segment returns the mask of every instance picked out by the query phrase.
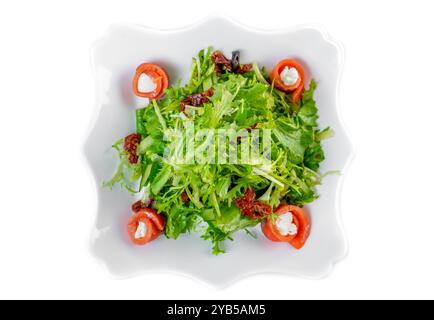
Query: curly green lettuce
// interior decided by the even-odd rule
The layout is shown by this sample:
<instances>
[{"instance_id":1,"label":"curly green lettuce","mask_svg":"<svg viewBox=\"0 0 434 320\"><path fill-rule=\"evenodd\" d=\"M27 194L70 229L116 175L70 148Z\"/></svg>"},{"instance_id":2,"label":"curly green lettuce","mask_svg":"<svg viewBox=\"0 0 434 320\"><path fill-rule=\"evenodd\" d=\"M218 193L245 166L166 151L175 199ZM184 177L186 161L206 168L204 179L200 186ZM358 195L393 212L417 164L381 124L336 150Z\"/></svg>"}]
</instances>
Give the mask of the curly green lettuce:
<instances>
[{"instance_id":1,"label":"curly green lettuce","mask_svg":"<svg viewBox=\"0 0 434 320\"><path fill-rule=\"evenodd\" d=\"M135 166L127 162L125 153L120 149L122 140L113 146L119 153L120 161L118 169L112 179L103 185L110 187L119 184L131 192L144 192L153 199L156 210L166 217L165 236L176 240L180 235L191 232L202 232L202 238L213 242L213 254L224 253L223 241L232 239L231 235L240 230L247 230L256 226L261 220L253 220L241 214L234 201L242 196L247 188L253 188L259 200L276 208L283 201L300 206L314 201L318 196L314 186L320 184L323 176L318 171L325 156L320 141L333 135L330 128L320 130L318 124L318 111L314 98L316 82L312 81L299 102L293 103L290 95L277 90L267 80L267 73L254 64L252 70L244 74L224 73L218 76L212 58L212 49L200 51L192 61L189 80L183 87L180 82L166 90L165 97L136 112L136 131L142 138L137 150L139 161ZM195 130L212 128L236 131L250 128L269 129L271 133L270 163L265 164L260 162L251 164L177 163L166 159L174 159L183 152L179 143L174 143L175 137L186 128L188 123L194 123ZM187 106L184 114L180 113L180 102L193 94L204 92L212 87L213 95L200 107ZM203 141L183 141L193 143L198 150L202 147ZM188 194L188 203L182 200L182 193ZM229 144L229 148L238 148L238 146Z\"/></svg>"}]
</instances>

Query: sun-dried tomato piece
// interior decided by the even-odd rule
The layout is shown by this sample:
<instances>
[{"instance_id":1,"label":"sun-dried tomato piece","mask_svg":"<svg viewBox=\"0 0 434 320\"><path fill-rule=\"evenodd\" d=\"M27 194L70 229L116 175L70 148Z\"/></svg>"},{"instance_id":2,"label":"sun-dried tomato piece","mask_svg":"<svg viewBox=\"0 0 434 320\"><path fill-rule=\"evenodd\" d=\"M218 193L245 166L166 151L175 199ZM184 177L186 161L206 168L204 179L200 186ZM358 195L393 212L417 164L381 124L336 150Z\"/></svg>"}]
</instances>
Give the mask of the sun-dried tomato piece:
<instances>
[{"instance_id":1,"label":"sun-dried tomato piece","mask_svg":"<svg viewBox=\"0 0 434 320\"><path fill-rule=\"evenodd\" d=\"M252 188L248 188L245 193L243 197L235 200L236 205L242 210L247 210L247 208L251 206L252 202L254 201L256 196Z\"/></svg>"},{"instance_id":2,"label":"sun-dried tomato piece","mask_svg":"<svg viewBox=\"0 0 434 320\"><path fill-rule=\"evenodd\" d=\"M249 203L255 200L256 196L255 192L254 192L253 188L248 188L245 193L244 198L243 196L243 200Z\"/></svg>"},{"instance_id":3,"label":"sun-dried tomato piece","mask_svg":"<svg viewBox=\"0 0 434 320\"><path fill-rule=\"evenodd\" d=\"M222 65L216 64L215 65L215 71L217 76L219 76L223 73L223 69Z\"/></svg>"},{"instance_id":4,"label":"sun-dried tomato piece","mask_svg":"<svg viewBox=\"0 0 434 320\"><path fill-rule=\"evenodd\" d=\"M143 201L139 200L135 202L132 206L132 211L136 213L142 209L147 208L146 204Z\"/></svg>"},{"instance_id":5,"label":"sun-dried tomato piece","mask_svg":"<svg viewBox=\"0 0 434 320\"><path fill-rule=\"evenodd\" d=\"M124 138L124 149L129 152L132 151L136 151L136 150L141 138L140 134L130 134Z\"/></svg>"},{"instance_id":6,"label":"sun-dried tomato piece","mask_svg":"<svg viewBox=\"0 0 434 320\"><path fill-rule=\"evenodd\" d=\"M206 91L202 93L192 95L190 98L191 98L191 105L194 106L198 106L203 104L204 103L209 102L209 99L207 99L213 95L213 91L212 88L211 88Z\"/></svg>"},{"instance_id":7,"label":"sun-dried tomato piece","mask_svg":"<svg viewBox=\"0 0 434 320\"><path fill-rule=\"evenodd\" d=\"M243 74L249 72L252 68L252 64L240 64L240 52L237 50L232 52L232 59L230 60L225 57L220 51L215 51L212 55L212 59L215 64L215 70L217 75L220 76L224 70L238 74Z\"/></svg>"},{"instance_id":8,"label":"sun-dried tomato piece","mask_svg":"<svg viewBox=\"0 0 434 320\"><path fill-rule=\"evenodd\" d=\"M243 197L235 200L235 202L242 214L251 218L255 220L263 217L272 213L272 207L269 205L259 201L255 201L256 195L252 188L248 188L245 193Z\"/></svg>"},{"instance_id":9,"label":"sun-dried tomato piece","mask_svg":"<svg viewBox=\"0 0 434 320\"><path fill-rule=\"evenodd\" d=\"M184 191L181 195L181 198L182 202L187 203L190 201L188 194Z\"/></svg>"},{"instance_id":10,"label":"sun-dried tomato piece","mask_svg":"<svg viewBox=\"0 0 434 320\"><path fill-rule=\"evenodd\" d=\"M256 218L265 217L263 216L270 215L273 211L273 210L271 206L262 202L258 201L254 201L252 205L254 216Z\"/></svg>"},{"instance_id":11,"label":"sun-dried tomato piece","mask_svg":"<svg viewBox=\"0 0 434 320\"><path fill-rule=\"evenodd\" d=\"M254 212L252 207L251 204L244 204L243 206L239 207L242 214L253 219L254 219Z\"/></svg>"},{"instance_id":12,"label":"sun-dried tomato piece","mask_svg":"<svg viewBox=\"0 0 434 320\"><path fill-rule=\"evenodd\" d=\"M240 66L233 72L240 74L243 74L251 71L252 67L252 64L244 64Z\"/></svg>"},{"instance_id":13,"label":"sun-dried tomato piece","mask_svg":"<svg viewBox=\"0 0 434 320\"><path fill-rule=\"evenodd\" d=\"M231 60L227 59L220 51L215 51L212 55L212 59L216 65L221 66L219 67L224 67L227 71L231 71L232 69L232 64Z\"/></svg>"},{"instance_id":14,"label":"sun-dried tomato piece","mask_svg":"<svg viewBox=\"0 0 434 320\"><path fill-rule=\"evenodd\" d=\"M124 149L129 155L128 159L131 164L135 164L138 162L137 149L141 139L141 135L139 134L130 134L124 138Z\"/></svg>"},{"instance_id":15,"label":"sun-dried tomato piece","mask_svg":"<svg viewBox=\"0 0 434 320\"><path fill-rule=\"evenodd\" d=\"M132 164L137 164L138 162L138 156L136 155L130 154L128 158L129 162Z\"/></svg>"},{"instance_id":16,"label":"sun-dried tomato piece","mask_svg":"<svg viewBox=\"0 0 434 320\"><path fill-rule=\"evenodd\" d=\"M211 88L206 91L201 93L194 94L181 101L181 111L184 112L187 105L193 106L197 107L202 105L205 103L209 102L209 97L211 97L212 96L214 92L213 92L212 88Z\"/></svg>"},{"instance_id":17,"label":"sun-dried tomato piece","mask_svg":"<svg viewBox=\"0 0 434 320\"><path fill-rule=\"evenodd\" d=\"M136 213L137 212L141 210L146 208L150 208L153 202L153 199L151 198L149 198L145 201L139 200L134 203L131 208L132 208L132 211Z\"/></svg>"}]
</instances>

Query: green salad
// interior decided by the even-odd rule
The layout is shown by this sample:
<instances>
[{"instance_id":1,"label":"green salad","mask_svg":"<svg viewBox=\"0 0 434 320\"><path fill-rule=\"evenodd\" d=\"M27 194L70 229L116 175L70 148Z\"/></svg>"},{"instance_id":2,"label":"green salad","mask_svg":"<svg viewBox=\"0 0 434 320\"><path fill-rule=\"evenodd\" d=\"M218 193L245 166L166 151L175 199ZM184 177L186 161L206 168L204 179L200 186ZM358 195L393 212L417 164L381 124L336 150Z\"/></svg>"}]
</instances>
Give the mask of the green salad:
<instances>
[{"instance_id":1,"label":"green salad","mask_svg":"<svg viewBox=\"0 0 434 320\"><path fill-rule=\"evenodd\" d=\"M212 242L212 253L217 254L225 252L223 241L232 240L233 233L242 230L256 238L256 234L250 230L261 223L266 237L273 241L290 243L301 236L302 246L308 235L310 224L292 208L300 208L318 198L315 188L325 176L318 172L325 155L320 142L333 134L330 128L320 129L318 125L318 111L314 98L314 93L317 86L315 80L305 81L300 65L288 59L278 64L271 74L257 64L240 64L238 51L233 52L232 59L227 59L221 52L209 48L200 51L192 60L188 82L184 85L179 80L170 85L162 67L150 64L141 65L135 78L135 86L143 74L153 79L155 86L148 107L136 110L136 131L118 141L113 146L119 154L119 164L114 176L103 185L110 188L119 185L140 198L132 205L133 216L128 226L128 231L134 244L146 244L163 233L168 239L177 239L185 233L200 232L202 239ZM286 232L283 224L289 222ZM298 89L299 97L294 96Z\"/></svg>"}]
</instances>

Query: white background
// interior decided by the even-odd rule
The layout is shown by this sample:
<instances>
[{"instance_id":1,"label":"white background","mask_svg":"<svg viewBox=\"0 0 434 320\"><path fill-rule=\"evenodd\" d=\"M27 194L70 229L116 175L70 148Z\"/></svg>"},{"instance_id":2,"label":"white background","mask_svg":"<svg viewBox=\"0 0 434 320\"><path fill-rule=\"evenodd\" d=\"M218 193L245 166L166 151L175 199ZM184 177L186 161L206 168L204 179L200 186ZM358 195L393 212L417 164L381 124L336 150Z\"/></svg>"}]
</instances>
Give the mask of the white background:
<instances>
[{"instance_id":1,"label":"white background","mask_svg":"<svg viewBox=\"0 0 434 320\"><path fill-rule=\"evenodd\" d=\"M0 298L65 298L220 299L379 298L434 298L434 160L433 126L434 116L433 92L434 88L434 8L430 1L233 1L185 1L40 1L3 1L0 5L0 131L2 142L0 167ZM96 212L96 187L83 160L81 146L88 129L94 106L94 86L90 67L89 48L113 22L131 22L161 28L173 28L193 23L216 10L250 26L271 29L306 23L321 24L345 46L346 59L341 90L342 115L355 146L356 156L345 180L342 200L343 218L350 248L348 257L338 264L330 276L323 280L306 280L270 275L257 276L243 280L226 289L217 290L185 277L169 274L152 274L127 280L114 280L89 254L89 238Z\"/></svg>"}]
</instances>

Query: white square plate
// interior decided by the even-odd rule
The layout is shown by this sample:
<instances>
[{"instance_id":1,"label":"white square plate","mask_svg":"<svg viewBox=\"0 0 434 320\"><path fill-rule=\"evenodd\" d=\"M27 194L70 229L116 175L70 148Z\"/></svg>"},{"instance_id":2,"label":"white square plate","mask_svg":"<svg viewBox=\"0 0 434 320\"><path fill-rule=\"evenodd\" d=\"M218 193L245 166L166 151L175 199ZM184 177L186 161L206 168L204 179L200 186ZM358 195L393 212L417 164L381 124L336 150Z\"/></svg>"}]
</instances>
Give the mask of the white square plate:
<instances>
[{"instance_id":1,"label":"white square plate","mask_svg":"<svg viewBox=\"0 0 434 320\"><path fill-rule=\"evenodd\" d=\"M98 210L95 231L92 238L92 252L117 277L127 277L145 272L168 270L203 280L216 286L224 286L235 280L254 274L268 272L313 278L319 278L328 274L334 264L345 256L347 248L340 222L339 201L339 192L341 180L351 156L351 145L340 121L336 104L342 55L338 45L317 28L303 27L279 31L257 31L221 17L213 17L192 26L178 30L162 31L136 26L113 26L103 38L93 47L92 58L97 84L97 114L84 148L85 154L95 178L98 190ZM259 229L257 241L241 231L234 236L234 241L225 241L227 253L217 256L211 254L210 243L203 241L196 234L184 235L175 241L160 237L155 241L143 247L134 246L129 243L126 227L133 198L129 193L117 187L112 190L100 188L102 181L109 179L115 170L117 157L110 147L119 138L135 131L134 109L142 102L135 98L131 89L131 82L136 66L145 61L157 62L164 66L172 80L187 79L191 60L199 50L209 46L228 54L235 49L241 49L242 61L255 61L271 70L272 66L284 58L293 57L303 62L309 76L317 80L318 86L315 96L320 113L320 127L331 126L335 132L335 138L323 142L326 158L321 167L321 171L340 170L342 174L327 177L318 189L321 197L311 205L307 206L312 218L312 231L308 242L302 250L297 251L284 243L273 243L265 239Z\"/></svg>"}]
</instances>

